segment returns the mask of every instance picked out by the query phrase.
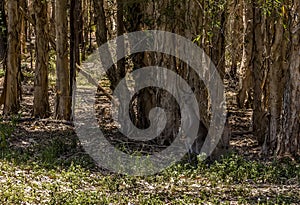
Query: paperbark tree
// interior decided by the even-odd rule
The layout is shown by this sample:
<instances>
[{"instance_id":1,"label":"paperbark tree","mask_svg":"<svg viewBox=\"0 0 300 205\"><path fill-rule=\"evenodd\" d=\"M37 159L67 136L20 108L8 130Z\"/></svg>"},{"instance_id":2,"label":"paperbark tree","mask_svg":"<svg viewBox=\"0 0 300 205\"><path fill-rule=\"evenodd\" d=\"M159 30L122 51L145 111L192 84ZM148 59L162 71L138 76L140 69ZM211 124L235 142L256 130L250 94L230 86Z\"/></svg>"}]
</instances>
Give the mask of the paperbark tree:
<instances>
[{"instance_id":1,"label":"paperbark tree","mask_svg":"<svg viewBox=\"0 0 300 205\"><path fill-rule=\"evenodd\" d=\"M68 33L66 29L68 25L67 12L67 6L68 0L57 0L55 9L56 13L55 15L56 23L56 51L57 55L56 60L56 97L55 114L56 118L61 119L69 120L71 116L71 105L70 86L69 81L70 83L70 76L68 62Z\"/></svg>"},{"instance_id":2,"label":"paperbark tree","mask_svg":"<svg viewBox=\"0 0 300 205\"><path fill-rule=\"evenodd\" d=\"M280 129L281 119L281 113L283 102L283 91L285 83L288 64L287 65L288 59L289 49L286 30L284 28L284 17L280 16L277 9L274 7L274 12L272 16L268 18L270 22L269 36L270 36L272 40L268 45L270 45L269 65L268 80L268 103L269 123L268 132L266 133L263 148L263 153L268 154L275 154L277 140Z\"/></svg>"},{"instance_id":3,"label":"paperbark tree","mask_svg":"<svg viewBox=\"0 0 300 205\"><path fill-rule=\"evenodd\" d=\"M81 4L81 0L71 0L70 15L70 96L74 95L76 80L76 64L80 65L80 42L82 38L82 15L81 17L82 11ZM72 101L72 108L74 108L74 101ZM72 114L71 118L74 118L73 114L74 110L72 110Z\"/></svg>"},{"instance_id":4,"label":"paperbark tree","mask_svg":"<svg viewBox=\"0 0 300 205\"><path fill-rule=\"evenodd\" d=\"M95 15L96 27L96 37L97 43L99 47L107 42L108 39L107 34L106 18L105 14L104 5L104 1L102 0L93 0L94 6ZM118 71L116 65L113 65L107 72L107 74L111 84L110 87L113 91L120 79L120 76ZM100 57L103 63L104 62L108 59L112 58L110 53L106 53L108 54L105 56L100 55Z\"/></svg>"},{"instance_id":5,"label":"paperbark tree","mask_svg":"<svg viewBox=\"0 0 300 205\"><path fill-rule=\"evenodd\" d=\"M218 13L216 21L220 20L221 25L215 25L214 30L216 31L215 42L207 36L203 28L208 26L207 23L210 19L210 16L204 16L198 3L193 1L186 2L174 1L163 1L159 3L154 2L148 3L127 3L126 27L128 32L136 31L133 29L153 29L170 31L192 39L196 37L195 35L203 32L205 36L200 37L207 40L200 41L205 47L209 39L210 45L204 48L211 53L211 55L215 54L214 58L215 62L219 63L219 69L220 75L224 76L224 66L223 62L225 58L225 39L224 34L226 11L221 9ZM174 57L158 53L149 53L145 52L143 55L139 54L132 55L135 70L145 66L154 65L165 67L179 74L187 81L194 91L199 104L200 114L199 138L196 145L192 147L193 151L198 154L205 139L209 122L208 94L205 86L196 73L191 70L185 63L180 61ZM149 88L141 90L138 94L137 105L137 116L136 125L140 128L144 129L150 126L148 116L151 109L158 106L164 109L167 119L167 123L165 128L161 134L155 139L155 143L162 145L168 145L173 142L179 131L180 121L180 112L178 104L174 98L169 93L158 89ZM214 153L214 157L217 157L223 150L227 150L229 145L228 135L220 141L222 141ZM180 89L176 83L176 80L171 79L167 76L159 76L156 78L163 78L165 81L174 82L174 89ZM175 45L171 44L165 45L163 39L159 40L158 45L170 48ZM210 49L213 45L217 47L213 49Z\"/></svg>"},{"instance_id":6,"label":"paperbark tree","mask_svg":"<svg viewBox=\"0 0 300 205\"><path fill-rule=\"evenodd\" d=\"M300 49L300 28L299 30L300 20L299 18L300 14L300 1L294 1L294 5L292 5L291 10L291 25L289 29L291 42L291 49L289 64L287 72L287 77L284 89L283 103L282 112L282 122L280 128L280 133L277 140L277 154L280 156L286 156L299 157L300 153L300 103L299 99L300 93L300 55L299 57Z\"/></svg>"},{"instance_id":7,"label":"paperbark tree","mask_svg":"<svg viewBox=\"0 0 300 205\"><path fill-rule=\"evenodd\" d=\"M18 0L8 0L7 4L8 12L8 41L7 64L7 68L5 77L4 92L4 114L8 115L17 113L19 109L20 105L21 88L20 79L20 24L20 15L18 10L19 2Z\"/></svg>"},{"instance_id":8,"label":"paperbark tree","mask_svg":"<svg viewBox=\"0 0 300 205\"><path fill-rule=\"evenodd\" d=\"M118 43L117 48L118 49L120 54L121 54L122 56L125 51L124 39L119 36L122 36L124 33L124 1L122 0L117 0L117 34L119 37L120 38ZM123 58L119 60L117 64L118 71L120 78L124 78L126 74L125 67L125 58Z\"/></svg>"},{"instance_id":9,"label":"paperbark tree","mask_svg":"<svg viewBox=\"0 0 300 205\"><path fill-rule=\"evenodd\" d=\"M253 54L252 59L253 67L254 91L253 124L254 134L258 141L259 145L263 145L265 137L268 133L269 124L268 120L268 114L266 104L266 100L268 96L266 95L265 90L267 85L266 81L267 73L267 69L264 62L266 55L266 48L265 50L266 43L265 39L266 35L266 17L263 12L259 0L253 0L253 13L254 17L253 22Z\"/></svg>"},{"instance_id":10,"label":"paperbark tree","mask_svg":"<svg viewBox=\"0 0 300 205\"><path fill-rule=\"evenodd\" d=\"M48 117L50 114L49 100L48 89L48 74L49 48L48 44L49 44L47 37L48 33L48 23L49 23L47 15L47 3L39 0L34 0L33 5L35 17L35 27L36 37L35 41L36 45L36 57L35 70L34 93L34 106L33 108L34 112L34 116L39 117Z\"/></svg>"},{"instance_id":11,"label":"paperbark tree","mask_svg":"<svg viewBox=\"0 0 300 205\"><path fill-rule=\"evenodd\" d=\"M251 90L253 87L253 70L252 61L251 61L253 53L252 54L253 46L253 11L252 4L249 3L248 0L244 0L243 3L243 17L242 15L243 21L243 40L242 47L243 47L241 63L240 68L241 73L242 71L242 76L240 82L240 88L239 90L237 102L240 108L244 107L246 100L249 104L250 102L251 96Z\"/></svg>"},{"instance_id":12,"label":"paperbark tree","mask_svg":"<svg viewBox=\"0 0 300 205\"><path fill-rule=\"evenodd\" d=\"M23 56L26 52L26 47L27 31L27 22L23 15L21 15L20 18L20 26L21 28L20 33L21 49L21 53ZM22 9L27 10L28 10L27 1L25 0L20 0L19 3L21 5L19 5Z\"/></svg>"},{"instance_id":13,"label":"paperbark tree","mask_svg":"<svg viewBox=\"0 0 300 205\"><path fill-rule=\"evenodd\" d=\"M2 62L4 66L4 63L1 61L3 61L6 55L7 49L7 27L5 11L5 1L3 0L1 0L0 7L0 62Z\"/></svg>"}]
</instances>

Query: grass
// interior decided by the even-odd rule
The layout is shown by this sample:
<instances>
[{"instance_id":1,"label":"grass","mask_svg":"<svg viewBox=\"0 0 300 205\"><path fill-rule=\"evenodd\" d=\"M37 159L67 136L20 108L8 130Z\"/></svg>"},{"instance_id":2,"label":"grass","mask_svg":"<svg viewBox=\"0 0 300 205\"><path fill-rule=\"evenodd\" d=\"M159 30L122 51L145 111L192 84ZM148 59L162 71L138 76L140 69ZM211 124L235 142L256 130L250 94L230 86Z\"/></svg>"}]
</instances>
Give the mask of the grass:
<instances>
[{"instance_id":1,"label":"grass","mask_svg":"<svg viewBox=\"0 0 300 205\"><path fill-rule=\"evenodd\" d=\"M5 148L7 146L7 142L8 140L11 136L16 127L17 121L19 117L20 116L13 116L11 121L7 122L2 122L3 120L0 116L0 148Z\"/></svg>"},{"instance_id":2,"label":"grass","mask_svg":"<svg viewBox=\"0 0 300 205\"><path fill-rule=\"evenodd\" d=\"M260 162L247 160L243 157L233 153L217 161L210 163L199 162L194 166L184 161L173 165L162 172L153 176L137 177L114 174L96 168L92 160L83 152L79 150L80 145L72 133L68 133L63 136L54 136L49 141L25 148L11 146L0 149L0 204L229 204L233 203L238 204L299 204L300 200L300 170L299 163L286 159L279 161Z\"/></svg>"}]
</instances>

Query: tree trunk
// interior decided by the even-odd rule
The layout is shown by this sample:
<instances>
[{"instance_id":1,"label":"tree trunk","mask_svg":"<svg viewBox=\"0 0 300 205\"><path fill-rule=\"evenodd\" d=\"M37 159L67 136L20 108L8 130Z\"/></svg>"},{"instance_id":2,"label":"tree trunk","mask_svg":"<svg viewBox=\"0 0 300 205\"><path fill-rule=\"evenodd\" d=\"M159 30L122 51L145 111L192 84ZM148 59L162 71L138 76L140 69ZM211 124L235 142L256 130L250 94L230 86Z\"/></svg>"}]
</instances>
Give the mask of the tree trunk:
<instances>
[{"instance_id":1,"label":"tree trunk","mask_svg":"<svg viewBox=\"0 0 300 205\"><path fill-rule=\"evenodd\" d=\"M282 107L283 91L285 80L284 71L287 70L287 66L285 62L287 62L286 56L288 51L288 43L286 34L284 31L283 17L279 16L278 15L276 19L276 13L274 13L272 17L268 18L271 22L269 32L270 32L269 36L275 39L268 44L271 45L270 55L269 62L270 60L269 69L269 80L268 84L269 92L269 105L268 109L270 114L270 118L269 131L265 137L263 149L263 153L271 155L275 153L278 134L279 134L281 121L281 111Z\"/></svg>"},{"instance_id":2,"label":"tree trunk","mask_svg":"<svg viewBox=\"0 0 300 205\"><path fill-rule=\"evenodd\" d=\"M211 16L203 17L206 21L201 18L203 14L200 13L201 9L197 3L192 1L188 2L182 1L160 1L162 2L140 3L127 3L126 27L128 32L135 31L141 29L150 29L164 30L188 37L192 39L195 38L195 34L199 34L210 19ZM199 104L200 114L200 122L197 142L192 146L190 151L200 154L201 148L205 140L209 125L210 119L208 97L208 93L204 84L196 73L183 62L178 61L175 57L158 53L154 54L145 52L143 55L139 54L132 55L135 69L146 66L155 65L165 67L181 75L189 84L194 91ZM146 128L150 126L148 116L150 110L154 107L160 107L164 109L167 119L167 124L161 135L156 138L156 143L162 145L168 145L173 142L179 131L180 127L180 110L177 102L169 93L158 89L148 88L138 92L137 107L137 120L136 125L140 128ZM219 65L220 75L224 76L225 42L224 30L226 19L226 11L222 9L222 13L218 11L218 18L221 22L220 27L215 26L216 35L214 43L210 38L211 45L216 45L220 51L207 46L207 51L211 50L211 54L214 53L214 59ZM230 134L225 133L213 154L213 159L228 151ZM167 82L174 82L174 89L180 89L175 80L167 76L155 76L162 79ZM142 22L143 17L154 16L147 24ZM164 45L160 39L159 46L165 46L169 47L173 45ZM202 46L206 44L208 37L205 42Z\"/></svg>"},{"instance_id":3,"label":"tree trunk","mask_svg":"<svg viewBox=\"0 0 300 205\"><path fill-rule=\"evenodd\" d=\"M253 1L253 12L254 16L253 27L253 54L252 58L253 68L254 89L253 122L254 135L255 135L258 141L259 145L261 145L264 143L265 137L268 133L268 129L269 125L268 116L265 105L265 101L267 96L265 95L266 79L266 69L264 64L265 56L265 40L264 42L266 28L265 25L265 20L266 18L263 13L261 8L260 1Z\"/></svg>"},{"instance_id":4,"label":"tree trunk","mask_svg":"<svg viewBox=\"0 0 300 205\"><path fill-rule=\"evenodd\" d=\"M48 67L49 55L48 53L49 49L47 37L48 33L48 26L47 7L47 3L39 0L34 0L33 5L34 3L33 9L34 8L36 24L35 26L36 38L36 59L35 70L34 93L34 116L38 117L42 117L42 118L50 116L49 98L48 93Z\"/></svg>"},{"instance_id":5,"label":"tree trunk","mask_svg":"<svg viewBox=\"0 0 300 205\"><path fill-rule=\"evenodd\" d=\"M27 40L26 31L26 21L23 15L20 15L21 29L20 35L21 47L21 53L22 55L26 54L26 38ZM19 5L24 11L28 10L27 3L27 1L25 0L21 0Z\"/></svg>"},{"instance_id":6,"label":"tree trunk","mask_svg":"<svg viewBox=\"0 0 300 205\"><path fill-rule=\"evenodd\" d=\"M132 107L130 114L132 120L135 125L136 126L141 129L144 129L150 126L149 118L148 120L147 116L148 114L154 104L153 100L154 100L152 95L154 90L149 88L141 90L137 93L136 98L133 102ZM124 25L127 32L133 32L141 30L142 26L142 2L127 2L123 7L125 11L123 14L126 20ZM150 65L148 64L146 65L144 61L145 53L138 53L130 55L133 62L133 70L138 70L136 69L142 68Z\"/></svg>"},{"instance_id":7,"label":"tree trunk","mask_svg":"<svg viewBox=\"0 0 300 205\"><path fill-rule=\"evenodd\" d=\"M20 74L20 22L18 8L19 4L19 0L9 0L7 4L8 8L8 42L7 65L6 78L5 95L4 110L4 114L14 114L18 112L19 108L19 99L21 95Z\"/></svg>"},{"instance_id":8,"label":"tree trunk","mask_svg":"<svg viewBox=\"0 0 300 205\"><path fill-rule=\"evenodd\" d=\"M76 64L80 65L80 46L79 48L80 42L80 35L82 30L80 24L81 26L81 0L71 0L70 17L70 96L74 96L74 91L76 80ZM71 118L73 118L73 113L72 115ZM72 114L74 110L72 109ZM72 104L73 109L74 107Z\"/></svg>"},{"instance_id":9,"label":"tree trunk","mask_svg":"<svg viewBox=\"0 0 300 205\"><path fill-rule=\"evenodd\" d=\"M86 60L86 50L88 46L89 38L89 12L90 14L89 7L89 1L87 0L82 0L82 19L83 23L82 32L82 45L81 60L84 61Z\"/></svg>"},{"instance_id":10,"label":"tree trunk","mask_svg":"<svg viewBox=\"0 0 300 205\"><path fill-rule=\"evenodd\" d=\"M214 12L218 13L217 18L218 19L214 19L213 24L213 31L212 29L213 34L210 51L209 55L212 61L216 67L218 71L221 78L222 79L224 79L225 73L225 40L226 20L227 13L226 8L226 7L223 9L219 9ZM219 25L217 25L217 22L219 22Z\"/></svg>"},{"instance_id":11,"label":"tree trunk","mask_svg":"<svg viewBox=\"0 0 300 205\"><path fill-rule=\"evenodd\" d=\"M52 8L51 13L50 22L49 31L50 35L55 36L56 34L56 26L55 21L56 17L55 16L56 12L55 8L56 10L56 0L51 0L51 10Z\"/></svg>"},{"instance_id":12,"label":"tree trunk","mask_svg":"<svg viewBox=\"0 0 300 205\"><path fill-rule=\"evenodd\" d=\"M0 27L2 28L0 31L0 64L2 64L2 69L5 70L6 70L6 64L7 46L8 35L7 32L7 19L5 13L5 2L6 1L2 0L0 6ZM5 100L6 93L7 79L7 72L6 72L4 81L3 86L6 89L3 89L3 90L0 97L0 105L4 104Z\"/></svg>"},{"instance_id":13,"label":"tree trunk","mask_svg":"<svg viewBox=\"0 0 300 205\"><path fill-rule=\"evenodd\" d=\"M34 89L34 93L33 108L34 116L39 117L48 117L50 114L49 100L48 91L48 67L49 55L48 53L49 49L47 37L48 29L47 5L47 3L39 0L35 0L33 8L34 8L36 25L35 24L36 40L36 57L35 72Z\"/></svg>"},{"instance_id":14,"label":"tree trunk","mask_svg":"<svg viewBox=\"0 0 300 205\"><path fill-rule=\"evenodd\" d=\"M67 0L57 0L55 9L56 13L55 15L56 19L56 50L57 54L56 65L56 105L55 114L56 118L61 119L69 120L71 116L71 108L70 85L70 80L68 64L68 38L66 29L68 24L67 17Z\"/></svg>"},{"instance_id":15,"label":"tree trunk","mask_svg":"<svg viewBox=\"0 0 300 205\"><path fill-rule=\"evenodd\" d=\"M231 83L236 81L238 65L238 62L241 56L240 57L240 52L237 52L241 49L241 45L239 41L241 35L239 31L240 31L241 26L240 24L241 22L239 17L241 8L240 9L240 4L238 4L237 0L232 0L228 2L227 10L228 16L228 28L226 34L227 45L229 46L229 52L231 62L230 63L230 70L229 74Z\"/></svg>"},{"instance_id":16,"label":"tree trunk","mask_svg":"<svg viewBox=\"0 0 300 205\"><path fill-rule=\"evenodd\" d=\"M251 93L250 92L253 86L253 68L251 60L252 56L253 42L253 12L251 4L249 4L247 0L244 0L243 3L243 50L240 71L242 74L240 82L240 90L239 90L237 102L239 107L242 108L244 107L246 100L249 102Z\"/></svg>"},{"instance_id":17,"label":"tree trunk","mask_svg":"<svg viewBox=\"0 0 300 205\"><path fill-rule=\"evenodd\" d=\"M107 30L105 13L103 0L93 0L94 4L95 17L96 21L96 28L97 26L96 33L96 37L97 43L99 47L107 42ZM109 79L111 84L110 86L111 90L114 90L118 83L120 79L121 79L118 71L116 66L114 65L107 71L107 75ZM102 62L111 61L108 59L112 59L111 54L108 52L105 56L101 55L100 57ZM107 49L108 50L108 46Z\"/></svg>"},{"instance_id":18,"label":"tree trunk","mask_svg":"<svg viewBox=\"0 0 300 205\"><path fill-rule=\"evenodd\" d=\"M291 12L292 22L290 29L291 43L291 52L288 70L287 72L288 74L287 79L284 90L282 120L281 132L280 132L277 145L277 154L282 156L285 155L296 157L300 155L300 103L299 99L300 93L300 85L299 81L300 77L300 55L299 57L300 49L300 31L299 27L300 23L299 17L300 13L300 1L295 1Z\"/></svg>"},{"instance_id":19,"label":"tree trunk","mask_svg":"<svg viewBox=\"0 0 300 205\"><path fill-rule=\"evenodd\" d=\"M0 64L3 61L6 55L7 49L7 25L5 11L5 1L3 0L1 0L0 7L0 40ZM3 64L4 66L4 63Z\"/></svg>"},{"instance_id":20,"label":"tree trunk","mask_svg":"<svg viewBox=\"0 0 300 205\"><path fill-rule=\"evenodd\" d=\"M124 78L126 74L125 65L124 53L125 51L124 39L120 37L120 36L124 34L124 20L123 22L124 14L124 4L123 0L117 0L117 34L119 38L117 48L120 54L124 56L123 57L123 58L118 61L117 66L120 78Z\"/></svg>"},{"instance_id":21,"label":"tree trunk","mask_svg":"<svg viewBox=\"0 0 300 205\"><path fill-rule=\"evenodd\" d=\"M227 11L228 5L228 1L220 1L216 2L207 3L206 8L211 12L204 12L203 16L205 20L203 22L202 26L212 32L211 37L206 30L204 31L206 40L209 40L209 44L204 47L216 68L221 79L224 80L225 74L225 61L226 49L225 34L227 29L226 26L228 15ZM202 123L206 126L203 128L199 127L199 130L208 129L210 125L211 111L211 101L215 99L210 99L210 102L208 101L210 96L207 93L207 89L200 80L194 82L193 87L197 88L197 99L199 104L203 104L199 108L200 112L200 116L206 116L201 118L200 127ZM216 159L228 152L229 146L229 142L231 135L231 130L228 121L225 125L223 134L220 140L209 158ZM206 139L205 135L199 133L197 141L201 147Z\"/></svg>"}]
</instances>

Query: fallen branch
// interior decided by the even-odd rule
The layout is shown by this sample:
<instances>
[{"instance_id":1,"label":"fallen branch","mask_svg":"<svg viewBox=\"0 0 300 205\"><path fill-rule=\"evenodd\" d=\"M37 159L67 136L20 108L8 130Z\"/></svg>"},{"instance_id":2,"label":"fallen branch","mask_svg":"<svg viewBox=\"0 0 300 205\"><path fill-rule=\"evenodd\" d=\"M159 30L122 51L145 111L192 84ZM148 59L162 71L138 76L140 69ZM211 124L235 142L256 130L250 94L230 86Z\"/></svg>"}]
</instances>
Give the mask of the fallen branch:
<instances>
[{"instance_id":1,"label":"fallen branch","mask_svg":"<svg viewBox=\"0 0 300 205\"><path fill-rule=\"evenodd\" d=\"M88 81L90 83L97 87L98 89L99 90L107 97L111 100L113 99L112 95L107 92L93 77L80 66L77 63L76 65L77 71L81 73Z\"/></svg>"}]
</instances>

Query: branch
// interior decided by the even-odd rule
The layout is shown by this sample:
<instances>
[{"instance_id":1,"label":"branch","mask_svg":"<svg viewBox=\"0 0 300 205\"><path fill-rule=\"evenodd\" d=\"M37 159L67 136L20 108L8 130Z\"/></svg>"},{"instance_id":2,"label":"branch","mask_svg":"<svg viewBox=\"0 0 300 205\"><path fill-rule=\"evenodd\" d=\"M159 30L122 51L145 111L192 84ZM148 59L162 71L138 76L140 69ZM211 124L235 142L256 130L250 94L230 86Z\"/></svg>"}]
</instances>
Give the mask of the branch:
<instances>
[{"instance_id":1,"label":"branch","mask_svg":"<svg viewBox=\"0 0 300 205\"><path fill-rule=\"evenodd\" d=\"M107 92L93 77L80 66L77 63L76 65L77 71L81 73L88 81L90 83L94 85L95 86L97 86L98 90L99 90L107 97L111 100L113 99L112 95Z\"/></svg>"}]
</instances>

